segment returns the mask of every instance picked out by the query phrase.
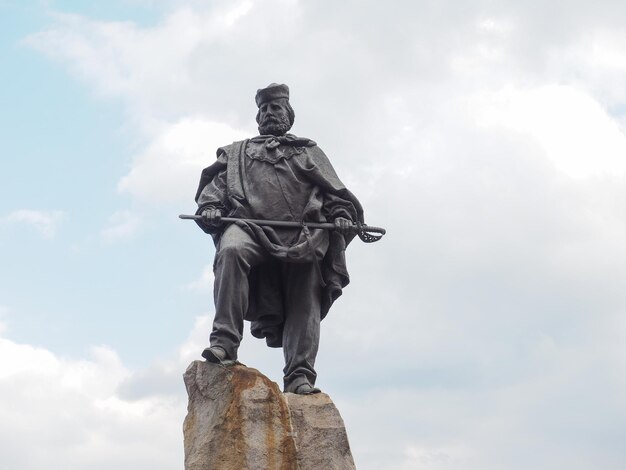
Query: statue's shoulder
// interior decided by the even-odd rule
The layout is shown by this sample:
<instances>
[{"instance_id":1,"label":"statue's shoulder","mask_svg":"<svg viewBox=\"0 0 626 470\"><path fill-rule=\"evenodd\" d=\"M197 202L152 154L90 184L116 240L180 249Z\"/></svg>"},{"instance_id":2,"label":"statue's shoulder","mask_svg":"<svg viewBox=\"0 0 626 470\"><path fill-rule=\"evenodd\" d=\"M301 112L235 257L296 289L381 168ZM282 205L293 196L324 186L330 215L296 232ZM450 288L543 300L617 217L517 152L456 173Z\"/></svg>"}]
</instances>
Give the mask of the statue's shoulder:
<instances>
[{"instance_id":1,"label":"statue's shoulder","mask_svg":"<svg viewBox=\"0 0 626 470\"><path fill-rule=\"evenodd\" d=\"M320 161L324 162L324 163L328 161L328 158L322 149L315 142L311 141L311 145L304 148L312 160L316 161Z\"/></svg>"},{"instance_id":2,"label":"statue's shoulder","mask_svg":"<svg viewBox=\"0 0 626 470\"><path fill-rule=\"evenodd\" d=\"M228 156L235 155L239 152L242 146L246 144L247 140L236 141L224 146L218 148L216 153L218 160L223 159L226 163Z\"/></svg>"},{"instance_id":3,"label":"statue's shoulder","mask_svg":"<svg viewBox=\"0 0 626 470\"><path fill-rule=\"evenodd\" d=\"M203 170L202 175L203 180L211 178L218 173L225 170L228 165L229 157L237 155L241 147L247 141L236 141L230 144L218 148L216 152L216 160Z\"/></svg>"},{"instance_id":4,"label":"statue's shoulder","mask_svg":"<svg viewBox=\"0 0 626 470\"><path fill-rule=\"evenodd\" d=\"M316 142L312 141L309 142L311 142L310 145L306 146L305 149L310 152L315 154L319 153L323 154L324 153L320 147L318 146Z\"/></svg>"}]
</instances>

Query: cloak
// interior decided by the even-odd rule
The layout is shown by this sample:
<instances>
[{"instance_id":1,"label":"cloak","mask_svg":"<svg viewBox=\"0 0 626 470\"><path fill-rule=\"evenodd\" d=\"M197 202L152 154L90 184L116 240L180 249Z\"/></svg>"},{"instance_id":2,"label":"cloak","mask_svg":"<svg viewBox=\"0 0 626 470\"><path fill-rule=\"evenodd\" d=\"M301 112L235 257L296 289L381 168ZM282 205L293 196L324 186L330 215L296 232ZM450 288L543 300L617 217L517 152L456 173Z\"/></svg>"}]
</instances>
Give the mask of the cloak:
<instances>
[{"instance_id":1,"label":"cloak","mask_svg":"<svg viewBox=\"0 0 626 470\"><path fill-rule=\"evenodd\" d=\"M287 214L281 219L309 222L327 222L341 216L363 224L363 209L357 198L341 182L325 154L312 140L288 134L280 137L260 136L223 147L217 150L217 161L202 171L196 197L198 215L208 208L220 209L224 217L261 218L250 212L253 206L272 205L271 201L266 202L252 194L246 172L251 164L271 165L284 177L280 187L287 192L285 199L303 199L297 214ZM243 222L236 222L271 254L272 261L253 268L249 276L250 290L249 307L244 318L250 321L253 336L266 339L268 346L279 348L282 344L282 328L284 320L280 263L295 263L312 262L318 265L322 285L321 320L325 317L334 301L338 298L349 281L345 257L345 249L355 235L346 236L334 231L299 229L282 230ZM207 233L211 234L218 250L223 227L211 227L198 220L198 225ZM297 189L305 186L311 189L302 195ZM289 194L289 178L296 180Z\"/></svg>"}]
</instances>

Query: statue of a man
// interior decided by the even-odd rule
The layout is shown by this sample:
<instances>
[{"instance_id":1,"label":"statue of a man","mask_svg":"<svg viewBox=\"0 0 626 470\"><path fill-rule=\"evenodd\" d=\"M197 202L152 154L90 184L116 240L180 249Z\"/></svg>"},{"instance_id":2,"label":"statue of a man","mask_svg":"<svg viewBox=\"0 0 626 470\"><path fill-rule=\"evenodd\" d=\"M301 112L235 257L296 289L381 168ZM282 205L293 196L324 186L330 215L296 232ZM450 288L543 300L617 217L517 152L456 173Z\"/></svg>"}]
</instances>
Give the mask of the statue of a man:
<instances>
[{"instance_id":1,"label":"statue of a man","mask_svg":"<svg viewBox=\"0 0 626 470\"><path fill-rule=\"evenodd\" d=\"M210 362L219 363L235 360L242 336L244 319L251 321L251 332L256 337L265 339L269 347L283 347L285 360L284 375L284 392L307 394L319 392L315 385L317 375L314 368L320 338L320 322L349 281L344 254L345 248L354 236L353 223L363 222L363 212L359 201L340 181L328 159L314 141L287 133L293 125L295 114L289 102L289 90L286 85L272 84L256 92L258 136L217 149L217 161L203 171L196 197L200 228L213 236L216 247L214 266L215 279L214 286L215 314L209 346L201 355ZM300 228L274 228L247 222L222 224L222 216L242 218L306 222L334 222L335 230Z\"/></svg>"}]
</instances>

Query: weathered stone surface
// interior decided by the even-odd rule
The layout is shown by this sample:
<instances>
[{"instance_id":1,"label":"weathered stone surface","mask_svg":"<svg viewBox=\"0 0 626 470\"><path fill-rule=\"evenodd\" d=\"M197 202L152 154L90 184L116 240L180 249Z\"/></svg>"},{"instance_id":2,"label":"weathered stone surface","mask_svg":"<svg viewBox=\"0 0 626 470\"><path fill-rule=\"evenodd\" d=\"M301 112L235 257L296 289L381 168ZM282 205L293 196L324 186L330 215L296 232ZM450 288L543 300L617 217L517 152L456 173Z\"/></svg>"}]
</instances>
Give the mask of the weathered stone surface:
<instances>
[{"instance_id":1,"label":"weathered stone surface","mask_svg":"<svg viewBox=\"0 0 626 470\"><path fill-rule=\"evenodd\" d=\"M299 470L348 470L355 469L344 424L339 412L328 395L323 393L311 395L298 395L287 392L286 397L289 405L292 425L296 442Z\"/></svg>"},{"instance_id":2,"label":"weathered stone surface","mask_svg":"<svg viewBox=\"0 0 626 470\"><path fill-rule=\"evenodd\" d=\"M239 365L226 368L206 362L194 361L183 375L189 396L188 413L184 425L185 470L242 470L247 469L288 470L297 469L296 451L291 429L288 406L277 385L254 369Z\"/></svg>"},{"instance_id":3,"label":"weathered stone surface","mask_svg":"<svg viewBox=\"0 0 626 470\"><path fill-rule=\"evenodd\" d=\"M227 368L206 362L194 361L183 375L189 396L188 413L184 423L185 470L350 470L355 468L352 458L344 425L337 409L326 393L305 396L281 393L277 385L255 369L239 365Z\"/></svg>"}]
</instances>

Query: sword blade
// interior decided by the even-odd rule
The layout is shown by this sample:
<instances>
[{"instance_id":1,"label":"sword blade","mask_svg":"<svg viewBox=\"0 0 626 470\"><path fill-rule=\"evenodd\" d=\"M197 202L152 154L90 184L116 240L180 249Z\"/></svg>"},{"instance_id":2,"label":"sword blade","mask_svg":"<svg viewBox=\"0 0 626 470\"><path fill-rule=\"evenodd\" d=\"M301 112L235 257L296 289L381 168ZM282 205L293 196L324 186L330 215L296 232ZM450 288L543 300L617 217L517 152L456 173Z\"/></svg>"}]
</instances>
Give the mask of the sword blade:
<instances>
[{"instance_id":1,"label":"sword blade","mask_svg":"<svg viewBox=\"0 0 626 470\"><path fill-rule=\"evenodd\" d=\"M258 219L239 218L231 217L221 217L221 222L232 223L240 221L252 223L260 225L275 227L296 228L302 228L303 223L292 221L282 221ZM332 223L305 222L304 225L310 228L318 229L333 230L336 226ZM189 215L181 214L178 218L192 220L202 220L202 215Z\"/></svg>"},{"instance_id":2,"label":"sword blade","mask_svg":"<svg viewBox=\"0 0 626 470\"><path fill-rule=\"evenodd\" d=\"M295 228L301 228L304 226L314 229L335 230L336 226L332 223L283 221L258 219L239 218L231 217L221 217L219 221L227 223L233 223L239 221L253 223L258 225L274 227ZM383 228L370 226L365 224L353 224L360 238L367 243L378 241L387 231ZM178 218L188 220L194 220L198 221L204 218L200 215L191 215L181 214Z\"/></svg>"}]
</instances>

